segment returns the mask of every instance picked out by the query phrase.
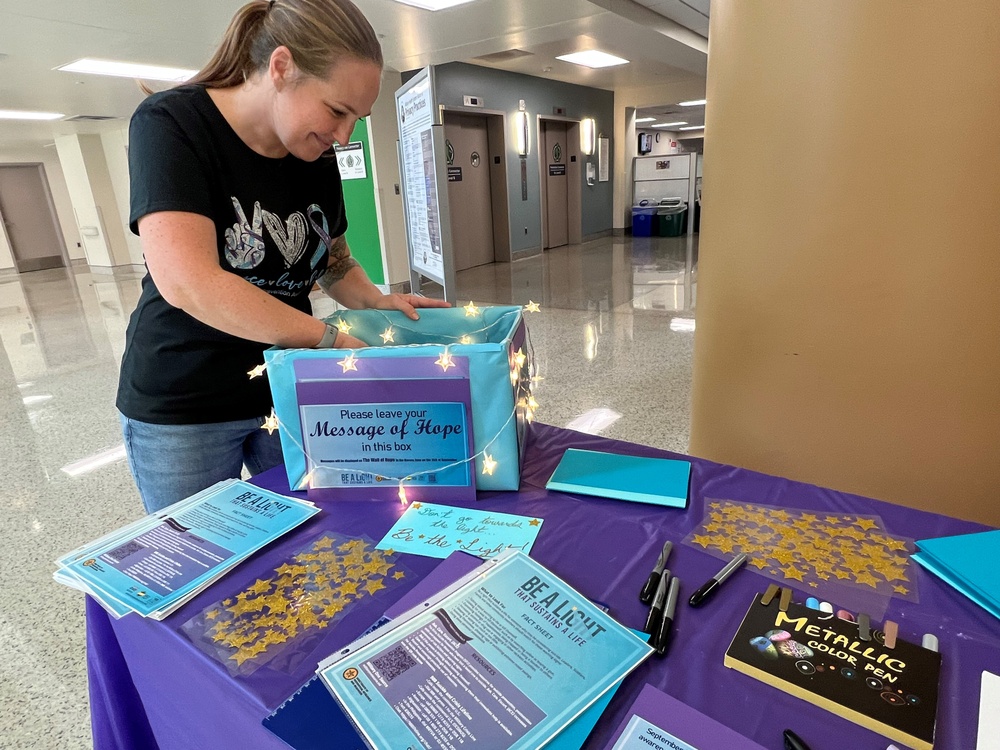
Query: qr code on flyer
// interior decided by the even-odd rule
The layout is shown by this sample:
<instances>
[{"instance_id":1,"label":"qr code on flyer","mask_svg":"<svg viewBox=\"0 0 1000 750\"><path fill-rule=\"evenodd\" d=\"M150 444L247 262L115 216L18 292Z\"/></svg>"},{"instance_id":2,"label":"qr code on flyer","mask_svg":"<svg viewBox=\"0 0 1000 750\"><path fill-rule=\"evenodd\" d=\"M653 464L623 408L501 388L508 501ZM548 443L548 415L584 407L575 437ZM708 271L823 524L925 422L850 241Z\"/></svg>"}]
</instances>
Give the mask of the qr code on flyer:
<instances>
[{"instance_id":1,"label":"qr code on flyer","mask_svg":"<svg viewBox=\"0 0 1000 750\"><path fill-rule=\"evenodd\" d=\"M379 672L387 684L416 665L416 661L406 650L403 646L397 646L384 654L371 660L372 664Z\"/></svg>"}]
</instances>

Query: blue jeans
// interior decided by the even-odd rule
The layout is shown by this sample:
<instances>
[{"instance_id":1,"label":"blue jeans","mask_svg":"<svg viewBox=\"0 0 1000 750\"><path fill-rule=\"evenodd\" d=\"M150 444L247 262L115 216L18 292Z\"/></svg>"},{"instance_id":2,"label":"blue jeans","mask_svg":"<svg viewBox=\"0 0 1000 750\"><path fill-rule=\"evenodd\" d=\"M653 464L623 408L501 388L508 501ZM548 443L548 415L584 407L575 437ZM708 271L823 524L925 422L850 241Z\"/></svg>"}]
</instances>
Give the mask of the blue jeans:
<instances>
[{"instance_id":1,"label":"blue jeans","mask_svg":"<svg viewBox=\"0 0 1000 750\"><path fill-rule=\"evenodd\" d=\"M262 428L265 418L258 418L219 423L187 425L165 425L148 423L128 418L119 413L128 462L147 513L155 512L225 479L240 478L244 463L251 476L282 463L283 458L278 433L270 434Z\"/></svg>"}]
</instances>

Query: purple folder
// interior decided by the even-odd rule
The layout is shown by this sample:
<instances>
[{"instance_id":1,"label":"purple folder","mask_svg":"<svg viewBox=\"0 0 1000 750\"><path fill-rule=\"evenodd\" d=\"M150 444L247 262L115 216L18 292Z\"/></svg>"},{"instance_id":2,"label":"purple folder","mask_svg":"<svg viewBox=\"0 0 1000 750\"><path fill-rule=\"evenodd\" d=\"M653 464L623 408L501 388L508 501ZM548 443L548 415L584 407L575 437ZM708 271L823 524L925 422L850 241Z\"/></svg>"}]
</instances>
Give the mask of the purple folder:
<instances>
[{"instance_id":1,"label":"purple folder","mask_svg":"<svg viewBox=\"0 0 1000 750\"><path fill-rule=\"evenodd\" d=\"M604 750L610 750L622 735L633 716L637 716L699 750L766 750L763 747L649 684L645 684L632 705L627 716L618 726Z\"/></svg>"}]
</instances>

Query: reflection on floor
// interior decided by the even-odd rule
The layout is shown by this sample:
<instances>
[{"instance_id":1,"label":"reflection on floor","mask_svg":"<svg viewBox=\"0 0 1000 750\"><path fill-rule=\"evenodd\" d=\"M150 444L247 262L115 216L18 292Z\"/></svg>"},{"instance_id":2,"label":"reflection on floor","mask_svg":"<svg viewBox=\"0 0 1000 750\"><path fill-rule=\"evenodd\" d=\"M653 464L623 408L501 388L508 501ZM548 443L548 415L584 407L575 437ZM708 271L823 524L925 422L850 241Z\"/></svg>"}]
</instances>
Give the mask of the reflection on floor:
<instances>
[{"instance_id":1,"label":"reflection on floor","mask_svg":"<svg viewBox=\"0 0 1000 750\"><path fill-rule=\"evenodd\" d=\"M82 596L51 581L52 561L61 554L141 515L141 505L121 453L121 438L113 405L125 327L139 295L140 275L95 275L84 268L0 276L0 407L2 414L0 477L4 540L0 548L0 567L8 578L0 594L0 737L4 748L90 748ZM540 313L526 313L541 381L537 384L538 420L683 452L687 445L692 341L698 244L683 238L606 238L558 249L511 264L492 264L458 274L458 298L480 304L541 304ZM332 303L316 298L316 314L327 314Z\"/></svg>"}]
</instances>

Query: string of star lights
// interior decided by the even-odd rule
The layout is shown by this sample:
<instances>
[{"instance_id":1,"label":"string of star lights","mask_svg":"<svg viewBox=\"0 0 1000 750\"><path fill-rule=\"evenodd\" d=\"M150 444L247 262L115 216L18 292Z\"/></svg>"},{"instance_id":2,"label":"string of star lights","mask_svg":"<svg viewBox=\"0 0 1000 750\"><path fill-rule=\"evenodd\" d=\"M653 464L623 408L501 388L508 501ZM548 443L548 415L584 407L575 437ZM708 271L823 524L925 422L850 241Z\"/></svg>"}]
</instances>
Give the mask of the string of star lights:
<instances>
[{"instance_id":1,"label":"string of star lights","mask_svg":"<svg viewBox=\"0 0 1000 750\"><path fill-rule=\"evenodd\" d=\"M520 410L524 413L525 422L532 423L539 404L532 393L531 384L544 379L537 374L530 333L525 326L525 344L514 352L508 351L512 385L516 389L513 409L503 424L479 452L450 464L401 477L388 477L380 472L369 472L353 467L321 466L308 471L295 489L310 489L317 470L347 470L360 474L394 480L398 483L397 495L402 505L408 504L405 483L425 474L438 473L482 458L482 474L492 476L500 464L488 451L495 441L501 436ZM315 463L298 438L280 422L272 407L272 413L265 418L262 427L272 434L276 429L301 451L309 465ZM406 326L392 324L384 312L376 311L383 315L389 325L380 336L385 344L392 343L401 348L428 347L427 343L395 344L396 328L415 333L422 333ZM493 323L459 337L443 336L461 344L476 343L473 335L489 331L515 311L503 314ZM358 372L358 364L362 362L356 355L356 350L349 350L345 358L337 362L345 375L349 371ZM441 354L435 362L445 372L455 365L450 349L453 344L442 344ZM249 379L262 376L267 367L265 362L248 372ZM481 309L471 302L465 308L467 318L482 314ZM354 327L341 318L335 326L345 335ZM540 312L539 304L529 300L523 307L524 312ZM525 363L529 364L528 379L521 377Z\"/></svg>"}]
</instances>

